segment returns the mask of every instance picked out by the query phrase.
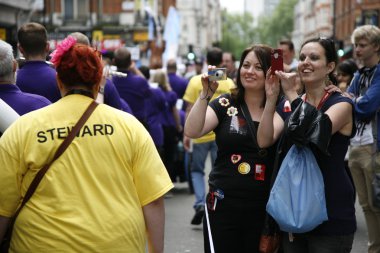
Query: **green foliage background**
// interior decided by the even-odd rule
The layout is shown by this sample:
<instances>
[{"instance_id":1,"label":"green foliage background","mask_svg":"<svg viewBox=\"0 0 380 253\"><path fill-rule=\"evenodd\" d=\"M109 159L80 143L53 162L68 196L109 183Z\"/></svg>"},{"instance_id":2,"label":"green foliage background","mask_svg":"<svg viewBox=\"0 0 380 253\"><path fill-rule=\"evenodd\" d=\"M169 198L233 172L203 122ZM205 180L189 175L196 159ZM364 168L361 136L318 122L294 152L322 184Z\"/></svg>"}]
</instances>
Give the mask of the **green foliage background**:
<instances>
[{"instance_id":1,"label":"green foliage background","mask_svg":"<svg viewBox=\"0 0 380 253\"><path fill-rule=\"evenodd\" d=\"M267 44L273 47L276 47L279 40L286 38L290 39L293 30L294 14L294 7L298 0L281 0L273 13L264 13L257 21L257 26L253 27L253 17L250 13L238 14L229 14L228 11L223 11L222 16L223 25L222 28L222 40L219 46L225 51L229 51L233 53L237 60L239 60L241 54L244 49L252 44Z\"/></svg>"}]
</instances>

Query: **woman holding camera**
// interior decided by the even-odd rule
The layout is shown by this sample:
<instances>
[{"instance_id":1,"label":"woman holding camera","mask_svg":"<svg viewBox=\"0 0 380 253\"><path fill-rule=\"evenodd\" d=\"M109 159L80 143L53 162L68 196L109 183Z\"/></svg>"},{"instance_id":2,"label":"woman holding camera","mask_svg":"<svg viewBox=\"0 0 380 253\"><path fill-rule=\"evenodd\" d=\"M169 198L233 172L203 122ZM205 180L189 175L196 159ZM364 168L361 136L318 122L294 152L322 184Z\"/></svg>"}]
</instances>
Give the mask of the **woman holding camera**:
<instances>
[{"instance_id":1,"label":"woman holding camera","mask_svg":"<svg viewBox=\"0 0 380 253\"><path fill-rule=\"evenodd\" d=\"M276 75L281 81L281 87L287 99L276 105L277 97L280 92L280 83L268 80L265 87L267 99L258 130L258 142L261 147L270 147L282 136L280 146L281 152L279 159L280 164L293 144L302 142L307 144L313 152L323 175L328 219L308 233L298 234L283 234L283 248L285 253L314 252L332 253L341 252L350 252L356 228L355 211L355 195L354 186L349 172L345 169L344 158L351 138L355 132L353 121L353 106L351 100L340 93L327 91L327 87L332 83L337 84L333 73L337 63L337 57L333 39L315 38L307 41L302 45L299 58L298 71L302 82L305 86L305 94L299 96L296 90L295 73L287 73L276 71ZM303 119L299 121L296 129L309 129L306 131L293 132L294 126L291 116L294 111L303 114ZM290 108L285 110L285 103L290 104ZM326 129L326 133L321 134L321 129ZM310 121L313 125L307 125Z\"/></svg>"},{"instance_id":2,"label":"woman holding camera","mask_svg":"<svg viewBox=\"0 0 380 253\"><path fill-rule=\"evenodd\" d=\"M274 145L265 149L260 149L256 141L257 137L256 130L263 112L266 99L265 90L266 73L270 67L272 49L264 45L253 45L242 52L237 75L237 87L231 94L224 94L209 103L209 100L218 86L218 81L209 81L209 77L205 73L202 77L203 90L189 113L185 126L185 135L192 138L197 138L211 131L215 131L218 150L214 168L209 175L209 191L207 198L206 218L204 224L205 252L210 252L212 247L217 252L258 252L259 246L259 241L263 226L265 214L265 208L269 194L270 181L274 158ZM216 68L209 65L209 70Z\"/></svg>"}]
</instances>

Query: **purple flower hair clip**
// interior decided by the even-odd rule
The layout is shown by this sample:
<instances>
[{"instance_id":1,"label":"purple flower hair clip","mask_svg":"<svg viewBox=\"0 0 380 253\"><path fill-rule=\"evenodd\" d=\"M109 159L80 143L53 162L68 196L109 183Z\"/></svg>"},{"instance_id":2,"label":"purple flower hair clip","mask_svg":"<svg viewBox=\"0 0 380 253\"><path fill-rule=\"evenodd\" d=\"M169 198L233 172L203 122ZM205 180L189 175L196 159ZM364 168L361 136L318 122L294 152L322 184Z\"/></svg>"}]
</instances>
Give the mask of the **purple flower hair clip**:
<instances>
[{"instance_id":1,"label":"purple flower hair clip","mask_svg":"<svg viewBox=\"0 0 380 253\"><path fill-rule=\"evenodd\" d=\"M50 61L57 67L61 61L62 56L74 46L72 45L75 45L77 41L74 37L70 36L69 36L63 40L60 44L58 44L56 49L50 54L51 58L51 60Z\"/></svg>"}]
</instances>

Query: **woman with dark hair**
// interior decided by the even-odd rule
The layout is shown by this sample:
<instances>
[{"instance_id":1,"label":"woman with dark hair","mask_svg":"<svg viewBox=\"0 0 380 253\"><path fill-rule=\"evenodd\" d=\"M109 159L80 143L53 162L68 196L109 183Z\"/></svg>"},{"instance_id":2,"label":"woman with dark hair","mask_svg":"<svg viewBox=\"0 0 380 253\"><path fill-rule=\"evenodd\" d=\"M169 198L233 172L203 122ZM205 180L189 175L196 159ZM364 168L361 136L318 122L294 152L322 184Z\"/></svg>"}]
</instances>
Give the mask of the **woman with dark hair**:
<instances>
[{"instance_id":1,"label":"woman with dark hair","mask_svg":"<svg viewBox=\"0 0 380 253\"><path fill-rule=\"evenodd\" d=\"M242 52L237 75L237 86L232 95L224 94L209 103L209 100L218 86L218 82L210 80L206 73L202 77L203 89L189 114L185 124L185 135L193 138L197 138L213 130L216 135L216 143L218 147L217 156L214 167L209 176L209 192L207 196L206 219L204 223L205 252L210 252L210 248L214 246L215 252L259 252L259 241L263 226L265 214L265 208L269 195L270 181L274 158L274 146L264 149L258 148L256 130L259 124L266 100L265 91L265 81L271 60L271 48L265 45L253 45ZM209 70L214 70L214 66L209 66Z\"/></svg>"},{"instance_id":2,"label":"woman with dark hair","mask_svg":"<svg viewBox=\"0 0 380 253\"><path fill-rule=\"evenodd\" d=\"M337 69L337 74L338 86L342 92L345 92L350 84L354 76L354 73L358 70L358 66L357 65L353 59L348 59L338 64Z\"/></svg>"},{"instance_id":3,"label":"woman with dark hair","mask_svg":"<svg viewBox=\"0 0 380 253\"><path fill-rule=\"evenodd\" d=\"M324 183L328 220L319 225L311 231L301 234L283 234L283 247L285 253L313 252L334 253L351 251L356 226L355 211L355 190L350 174L345 168L344 159L350 139L356 131L353 122L353 105L351 100L340 93L326 91L326 87L332 83L337 84L333 73L337 63L337 57L334 42L328 39L316 38L307 41L301 46L298 69L301 80L305 86L305 93L300 96L297 94L295 82L296 74L276 71L276 75L281 81L281 85L275 81L267 80L266 85L266 92L267 100L258 131L258 144L264 148L272 145L281 137L279 160L280 165L291 146L295 144L300 145L300 141L311 148L321 170ZM292 122L292 112L300 112L304 117L296 128L288 127ZM276 108L276 100L280 90L280 85L286 97ZM286 103L290 104L289 110L284 110Z\"/></svg>"},{"instance_id":4,"label":"woman with dark hair","mask_svg":"<svg viewBox=\"0 0 380 253\"><path fill-rule=\"evenodd\" d=\"M165 168L148 133L142 125L134 116L104 104L99 104L81 128L63 154L52 163L32 196L20 212L13 227L10 252L146 252L147 244L150 252L163 252L164 224L164 208L163 195L173 187ZM57 48L51 60L57 71L57 79L62 98L52 105L25 115L15 122L4 134L0 141L0 159L3 164L0 168L0 180L2 187L0 194L0 240L4 234L10 221L35 176L44 166L52 161L56 151L89 106L94 104L94 99L98 92L102 75L102 66L99 52L86 45L77 44L73 37L69 36Z\"/></svg>"}]
</instances>

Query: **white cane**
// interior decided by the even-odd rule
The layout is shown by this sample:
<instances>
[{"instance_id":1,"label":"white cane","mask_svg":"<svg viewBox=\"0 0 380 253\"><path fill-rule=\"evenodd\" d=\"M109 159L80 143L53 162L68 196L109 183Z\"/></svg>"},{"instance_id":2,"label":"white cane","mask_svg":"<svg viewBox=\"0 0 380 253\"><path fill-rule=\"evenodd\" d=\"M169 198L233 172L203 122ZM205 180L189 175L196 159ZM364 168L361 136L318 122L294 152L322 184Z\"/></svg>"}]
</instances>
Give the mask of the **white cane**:
<instances>
[{"instance_id":1,"label":"white cane","mask_svg":"<svg viewBox=\"0 0 380 253\"><path fill-rule=\"evenodd\" d=\"M209 241L210 245L210 249L211 253L215 253L213 242L211 230L209 220L208 212L207 203L205 203L205 212L207 224L208 232Z\"/></svg>"}]
</instances>

